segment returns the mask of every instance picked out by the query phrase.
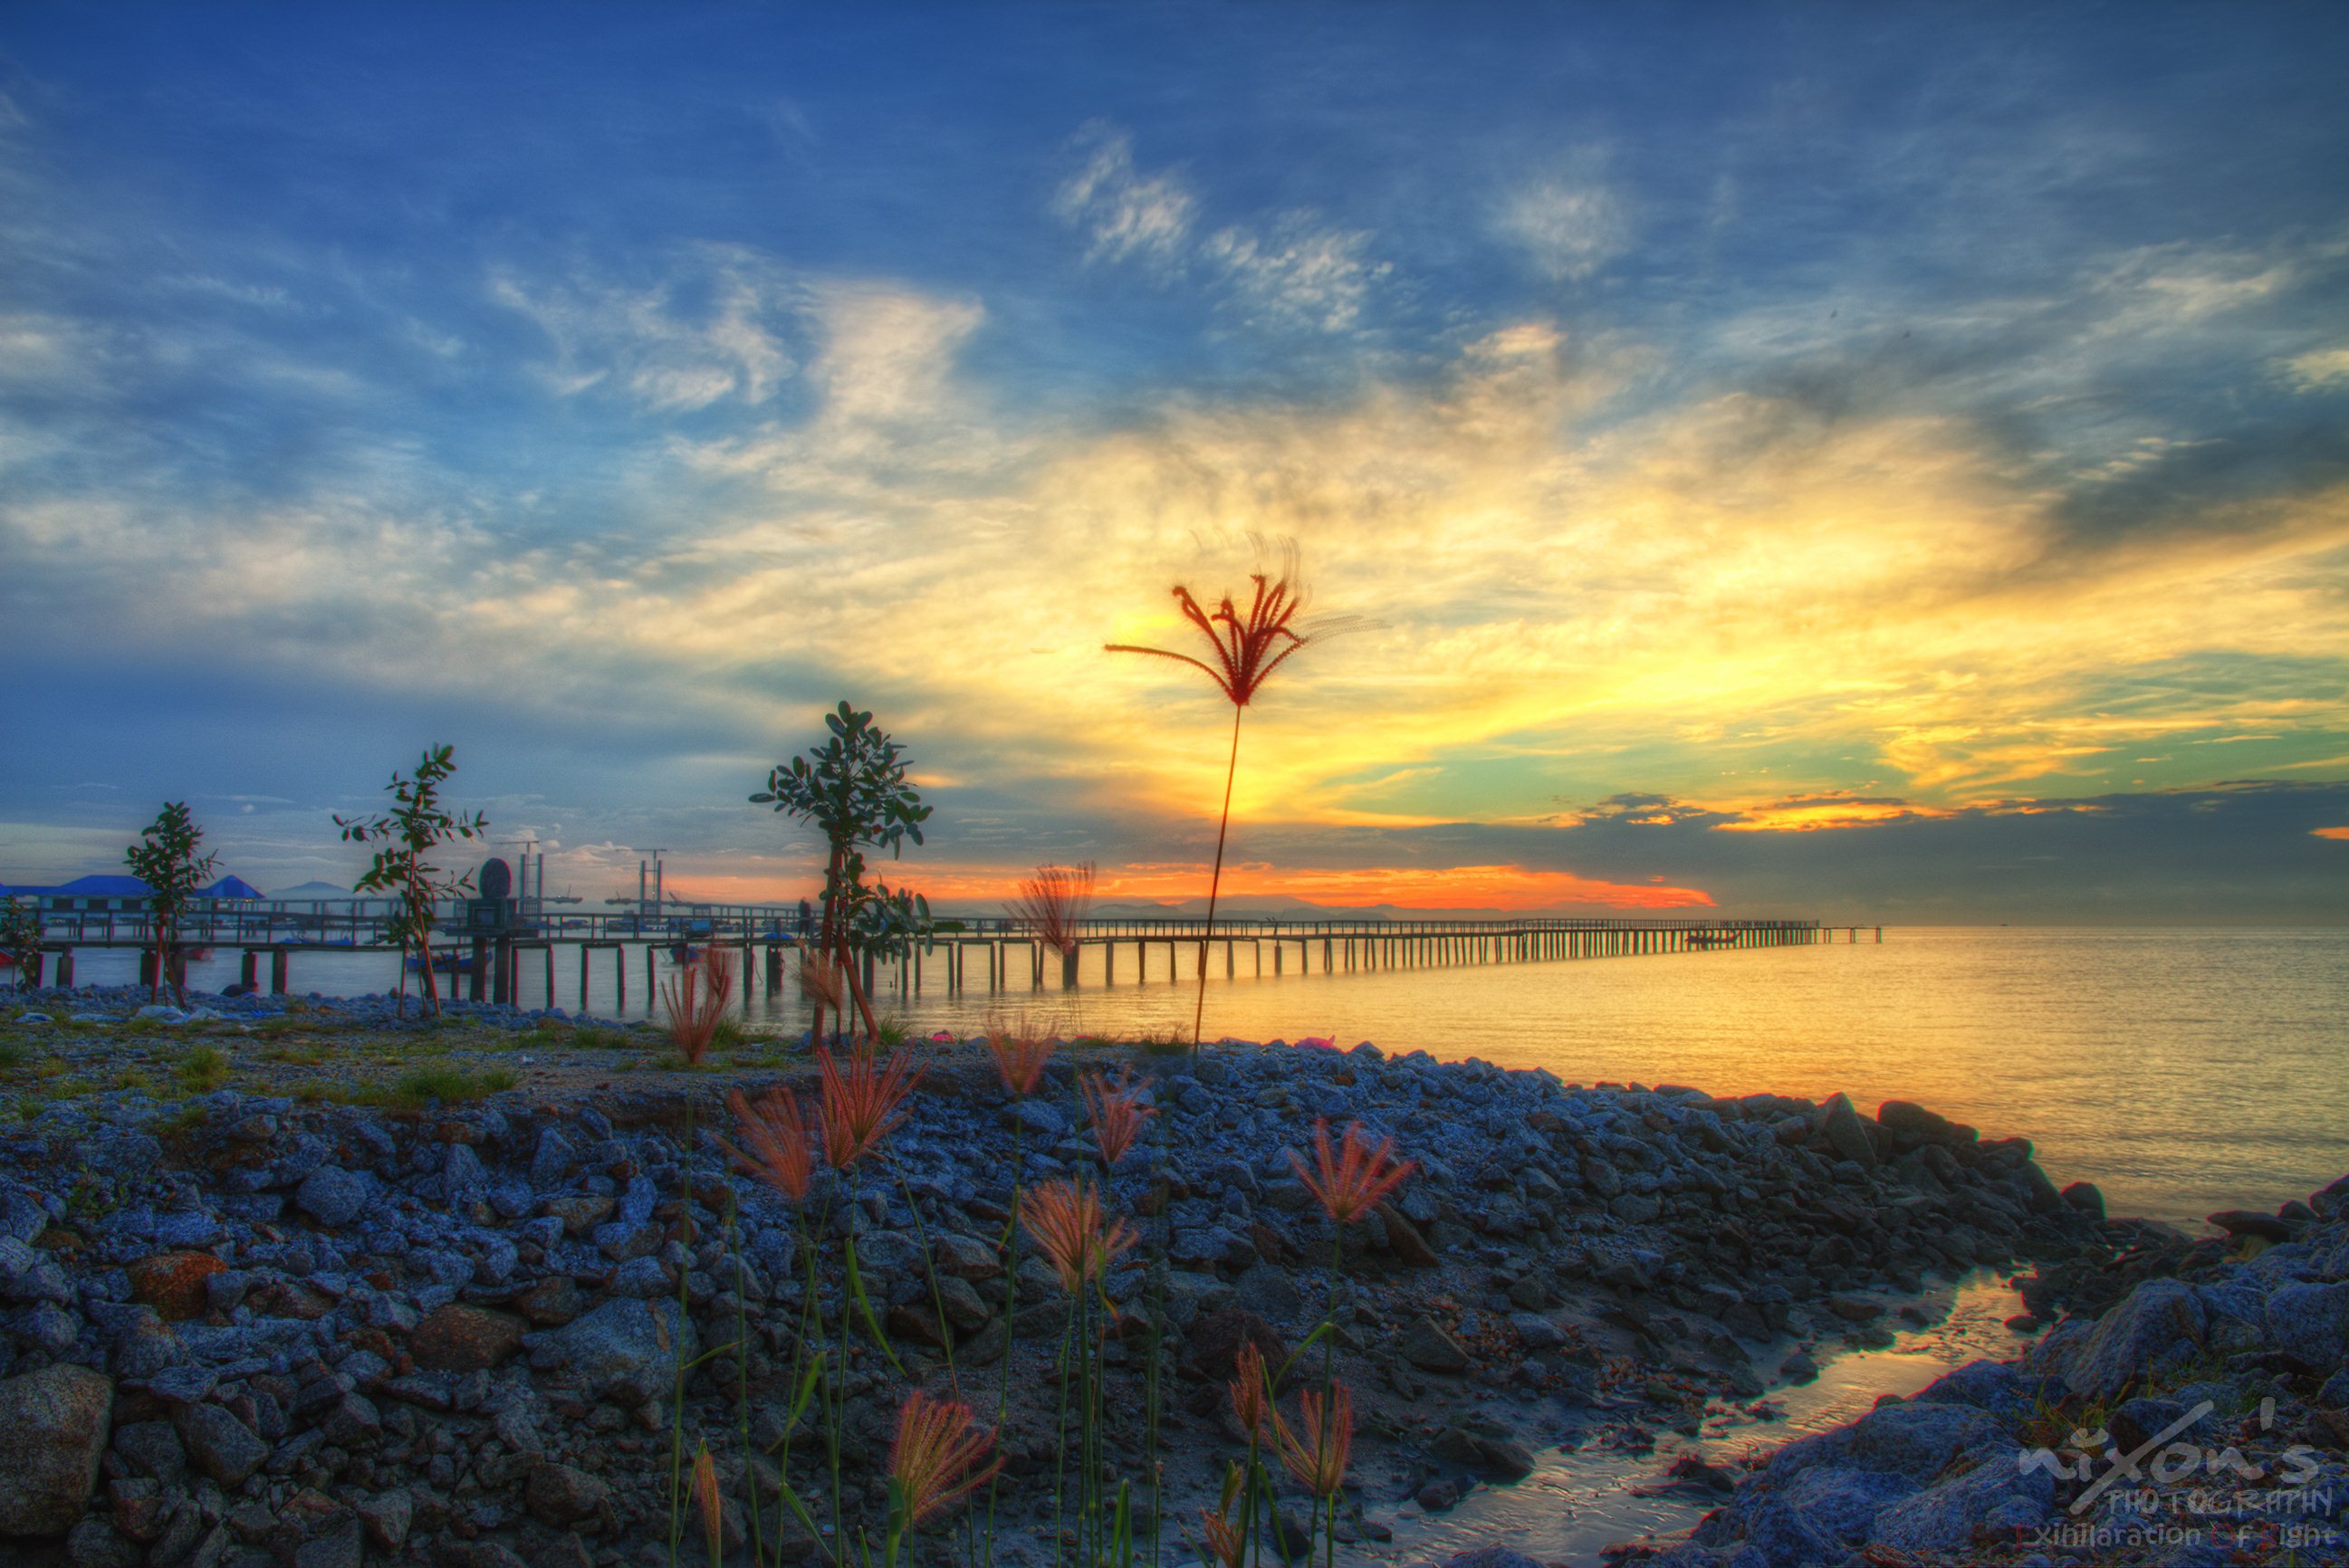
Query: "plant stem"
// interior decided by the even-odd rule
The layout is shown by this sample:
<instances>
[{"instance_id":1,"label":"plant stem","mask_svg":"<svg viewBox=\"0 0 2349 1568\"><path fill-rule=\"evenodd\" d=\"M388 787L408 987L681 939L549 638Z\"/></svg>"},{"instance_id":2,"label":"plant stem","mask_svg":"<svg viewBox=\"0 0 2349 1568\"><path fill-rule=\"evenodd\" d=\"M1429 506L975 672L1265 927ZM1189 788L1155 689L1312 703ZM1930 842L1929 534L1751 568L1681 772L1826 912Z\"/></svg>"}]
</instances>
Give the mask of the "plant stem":
<instances>
[{"instance_id":1,"label":"plant stem","mask_svg":"<svg viewBox=\"0 0 2349 1568\"><path fill-rule=\"evenodd\" d=\"M1241 720L1245 708L1235 704L1235 720L1221 816L1219 820L1218 839L1211 882L1210 900L1198 954L1198 988L1195 1016L1193 1055L1200 1050L1207 965L1227 833L1230 805L1236 774Z\"/></svg>"}]
</instances>

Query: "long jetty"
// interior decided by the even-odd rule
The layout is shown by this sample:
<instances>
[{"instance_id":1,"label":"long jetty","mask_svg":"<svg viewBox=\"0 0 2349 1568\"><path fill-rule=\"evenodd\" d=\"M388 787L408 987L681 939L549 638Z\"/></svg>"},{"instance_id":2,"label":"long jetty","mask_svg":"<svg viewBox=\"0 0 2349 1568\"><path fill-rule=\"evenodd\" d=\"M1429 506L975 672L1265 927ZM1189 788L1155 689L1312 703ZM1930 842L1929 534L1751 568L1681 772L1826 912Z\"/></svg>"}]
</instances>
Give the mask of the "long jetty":
<instances>
[{"instance_id":1,"label":"long jetty","mask_svg":"<svg viewBox=\"0 0 2349 1568\"><path fill-rule=\"evenodd\" d=\"M1100 984L1111 986L1181 979L1184 954L1202 955L1228 978L1316 973L1336 974L1780 947L1882 939L1882 927L1796 919L1535 917L1493 919L1241 918L1095 918L1074 923L1068 950L1059 952L1015 918L941 918L927 943L887 967L899 995L921 995L926 983L955 995L1077 987L1086 949L1098 949ZM433 944L443 966L458 971L474 1000L513 1001L525 962L541 968L550 1005L557 995L556 948L574 948L583 1006L595 970L609 965L624 1010L634 949L641 951L647 998L651 999L663 957L715 945L739 949L743 975L760 975L771 995L810 940L796 905L674 905L592 913L524 901L484 912L477 900L444 921ZM293 961L302 953L397 953L384 934L390 911L379 903L217 902L197 906L181 920L179 949L240 949L243 984L274 993L290 992ZM45 913L43 954L57 985L71 985L77 950L126 948L142 951L142 978L152 969L153 930L141 912ZM869 995L885 976L868 957L862 975Z\"/></svg>"}]
</instances>

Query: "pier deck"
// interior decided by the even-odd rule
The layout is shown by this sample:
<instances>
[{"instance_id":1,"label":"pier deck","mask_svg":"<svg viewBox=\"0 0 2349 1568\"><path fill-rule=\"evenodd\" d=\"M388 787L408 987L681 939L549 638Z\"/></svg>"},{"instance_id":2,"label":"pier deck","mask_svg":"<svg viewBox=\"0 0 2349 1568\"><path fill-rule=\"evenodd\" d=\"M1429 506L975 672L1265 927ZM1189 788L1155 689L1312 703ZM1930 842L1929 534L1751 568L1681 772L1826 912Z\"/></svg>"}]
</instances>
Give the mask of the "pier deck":
<instances>
[{"instance_id":1,"label":"pier deck","mask_svg":"<svg viewBox=\"0 0 2349 1568\"><path fill-rule=\"evenodd\" d=\"M1202 954L1227 977L1298 974L1336 974L1806 945L1882 938L1882 927L1793 919L1531 917L1510 919L1217 919L1211 933L1202 918L1094 919L1077 923L1073 950L1058 954L1019 922L999 916L942 920L926 951L889 966L899 995L919 996L927 982L953 994L1077 988L1086 949L1098 949L1100 985L1144 984L1184 979L1183 955ZM641 950L647 998L670 948L715 944L740 950L744 976L761 975L770 995L783 986L789 964L806 940L795 906L700 906L616 913L570 913L525 906L518 923L487 933L453 923L443 926L435 951L470 960L465 987L475 999L512 1000L523 962L534 955L543 965L546 995L555 995L557 946L575 949L583 1004L600 953L610 954L624 1010L632 949ZM182 948L240 949L242 982L276 994L290 991L294 958L302 953L388 954L382 913L348 906L220 904L195 911L181 923ZM57 985L72 985L75 952L85 949L151 949L152 933L143 916L133 913L47 914L42 966ZM870 995L884 977L868 960L864 975Z\"/></svg>"}]
</instances>

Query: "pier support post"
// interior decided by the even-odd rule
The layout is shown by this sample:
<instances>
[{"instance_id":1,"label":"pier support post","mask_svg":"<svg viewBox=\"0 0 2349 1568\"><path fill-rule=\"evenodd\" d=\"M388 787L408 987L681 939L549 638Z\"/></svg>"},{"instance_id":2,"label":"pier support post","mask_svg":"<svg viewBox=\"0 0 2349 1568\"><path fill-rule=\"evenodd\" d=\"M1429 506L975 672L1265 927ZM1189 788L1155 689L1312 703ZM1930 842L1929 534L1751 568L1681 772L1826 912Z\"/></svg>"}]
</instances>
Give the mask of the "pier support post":
<instances>
[{"instance_id":1,"label":"pier support post","mask_svg":"<svg viewBox=\"0 0 2349 1568\"><path fill-rule=\"evenodd\" d=\"M254 949L247 948L241 953L239 982L249 993L258 991L259 954Z\"/></svg>"},{"instance_id":2,"label":"pier support post","mask_svg":"<svg viewBox=\"0 0 2349 1568\"><path fill-rule=\"evenodd\" d=\"M270 992L274 995L285 995L289 989L290 954L287 949L282 946L271 949L271 973Z\"/></svg>"},{"instance_id":3,"label":"pier support post","mask_svg":"<svg viewBox=\"0 0 2349 1568\"><path fill-rule=\"evenodd\" d=\"M59 989L71 989L75 984L75 954L70 947L57 950L52 984Z\"/></svg>"},{"instance_id":4,"label":"pier support post","mask_svg":"<svg viewBox=\"0 0 2349 1568\"><path fill-rule=\"evenodd\" d=\"M1064 991L1075 991L1079 986L1079 954L1081 950L1076 944L1072 944L1061 955L1061 986Z\"/></svg>"}]
</instances>

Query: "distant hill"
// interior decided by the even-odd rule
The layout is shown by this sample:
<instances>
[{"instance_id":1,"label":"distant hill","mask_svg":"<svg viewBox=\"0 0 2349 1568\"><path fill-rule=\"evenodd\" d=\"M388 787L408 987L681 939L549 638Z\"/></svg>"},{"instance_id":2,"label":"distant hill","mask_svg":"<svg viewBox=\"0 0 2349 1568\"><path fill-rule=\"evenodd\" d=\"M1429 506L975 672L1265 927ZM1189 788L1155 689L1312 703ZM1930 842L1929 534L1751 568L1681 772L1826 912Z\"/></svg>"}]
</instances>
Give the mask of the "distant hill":
<instances>
[{"instance_id":1,"label":"distant hill","mask_svg":"<svg viewBox=\"0 0 2349 1568\"><path fill-rule=\"evenodd\" d=\"M274 891L266 895L269 899L292 902L318 902L334 901L355 902L357 896L347 887L316 880L312 880L296 885Z\"/></svg>"}]
</instances>

